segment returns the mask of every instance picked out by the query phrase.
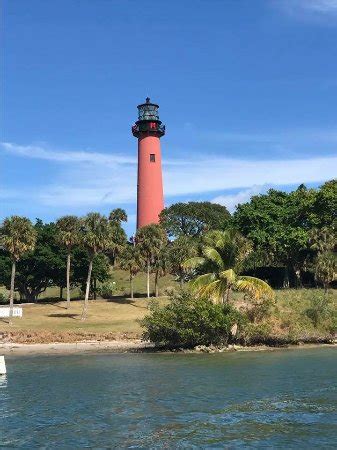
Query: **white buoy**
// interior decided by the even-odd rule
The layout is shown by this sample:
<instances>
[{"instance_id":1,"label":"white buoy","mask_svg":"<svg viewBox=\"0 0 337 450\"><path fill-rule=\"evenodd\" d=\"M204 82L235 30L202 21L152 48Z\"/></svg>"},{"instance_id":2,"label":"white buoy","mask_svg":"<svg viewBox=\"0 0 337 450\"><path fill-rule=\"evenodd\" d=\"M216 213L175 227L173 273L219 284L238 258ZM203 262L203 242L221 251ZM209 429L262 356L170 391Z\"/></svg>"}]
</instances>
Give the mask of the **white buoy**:
<instances>
[{"instance_id":1,"label":"white buoy","mask_svg":"<svg viewBox=\"0 0 337 450\"><path fill-rule=\"evenodd\" d=\"M0 356L0 375L2 375L6 374L6 369L5 358L4 356Z\"/></svg>"}]
</instances>

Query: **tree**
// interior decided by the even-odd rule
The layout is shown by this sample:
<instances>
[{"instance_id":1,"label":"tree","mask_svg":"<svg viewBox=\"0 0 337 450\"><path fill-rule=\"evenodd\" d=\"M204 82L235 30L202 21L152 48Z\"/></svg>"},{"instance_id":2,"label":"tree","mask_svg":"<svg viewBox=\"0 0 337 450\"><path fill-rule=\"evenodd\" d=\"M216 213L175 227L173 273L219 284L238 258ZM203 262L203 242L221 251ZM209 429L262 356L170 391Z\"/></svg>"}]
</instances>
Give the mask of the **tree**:
<instances>
[{"instance_id":1,"label":"tree","mask_svg":"<svg viewBox=\"0 0 337 450\"><path fill-rule=\"evenodd\" d=\"M224 231L214 231L206 234L203 240L204 244L202 247L202 256L192 258L186 261L185 267L193 269L197 268L202 274L198 276L191 283L192 288L196 291L199 296L209 296L217 303L228 303L232 290L244 292L255 298L259 298L262 296L273 296L273 292L269 285L264 281L254 277L238 275L235 271L240 272L252 248L249 242L241 235L233 230L228 230Z\"/></svg>"},{"instance_id":2,"label":"tree","mask_svg":"<svg viewBox=\"0 0 337 450\"><path fill-rule=\"evenodd\" d=\"M337 273L337 261L336 254L332 252L325 252L319 254L316 259L315 270L315 276L316 280L322 283L324 288L325 293L327 293L328 289L330 283L335 280Z\"/></svg>"},{"instance_id":3,"label":"tree","mask_svg":"<svg viewBox=\"0 0 337 450\"><path fill-rule=\"evenodd\" d=\"M109 216L109 230L110 238L107 250L107 252L111 259L112 265L114 266L118 257L123 250L127 243L127 237L125 232L122 226L122 222L127 222L127 216L126 211L120 208L112 210Z\"/></svg>"},{"instance_id":4,"label":"tree","mask_svg":"<svg viewBox=\"0 0 337 450\"><path fill-rule=\"evenodd\" d=\"M109 227L107 218L95 212L88 214L82 221L82 240L83 244L87 250L89 259L89 264L85 296L82 314L82 320L86 319L90 288L91 278L94 256L106 249L109 244Z\"/></svg>"},{"instance_id":5,"label":"tree","mask_svg":"<svg viewBox=\"0 0 337 450\"><path fill-rule=\"evenodd\" d=\"M160 222L168 234L169 236L176 237L183 235L193 237L197 237L210 230L215 229L225 229L229 223L230 215L225 206L209 202L189 202L187 203L176 203L163 210L160 215Z\"/></svg>"},{"instance_id":6,"label":"tree","mask_svg":"<svg viewBox=\"0 0 337 450\"><path fill-rule=\"evenodd\" d=\"M80 286L81 290L85 293L88 273L88 251L80 245L74 248L72 259L72 269L73 273L72 278L74 284ZM94 256L91 275L90 292L94 299L98 289L96 285L97 282L104 283L110 279L110 267L108 258L105 254L99 253Z\"/></svg>"},{"instance_id":7,"label":"tree","mask_svg":"<svg viewBox=\"0 0 337 450\"><path fill-rule=\"evenodd\" d=\"M130 290L130 296L133 300L134 296L133 281L134 277L141 269L142 264L141 257L140 253L137 246L130 244L128 244L123 250L120 256L119 266L124 270L126 270L129 272Z\"/></svg>"},{"instance_id":8,"label":"tree","mask_svg":"<svg viewBox=\"0 0 337 450\"><path fill-rule=\"evenodd\" d=\"M166 234L164 230L160 225L155 224L151 224L141 228L137 230L136 237L136 244L138 247L141 255L146 264L147 276L147 297L150 298L150 275L151 267L155 259L158 255L163 246L167 243L167 239Z\"/></svg>"},{"instance_id":9,"label":"tree","mask_svg":"<svg viewBox=\"0 0 337 450\"><path fill-rule=\"evenodd\" d=\"M117 224L121 225L122 222L127 222L128 218L125 210L120 208L116 208L110 212L109 219L109 221Z\"/></svg>"},{"instance_id":10,"label":"tree","mask_svg":"<svg viewBox=\"0 0 337 450\"><path fill-rule=\"evenodd\" d=\"M36 232L30 220L24 217L12 216L5 219L0 230L0 243L10 255L12 263L10 290L10 323L13 315L14 293L15 282L16 264L24 254L34 249L36 241Z\"/></svg>"},{"instance_id":11,"label":"tree","mask_svg":"<svg viewBox=\"0 0 337 450\"><path fill-rule=\"evenodd\" d=\"M80 220L75 216L64 216L57 220L56 225L58 231L57 236L58 240L65 248L67 252L67 267L66 274L67 296L67 308L71 307L70 306L70 280L71 258L71 253L75 245L79 243L80 237Z\"/></svg>"},{"instance_id":12,"label":"tree","mask_svg":"<svg viewBox=\"0 0 337 450\"><path fill-rule=\"evenodd\" d=\"M336 236L336 227L334 226L330 227L326 226L319 229L315 228L310 231L309 236L309 241L313 250L317 251L317 253L321 253L333 251L337 241Z\"/></svg>"},{"instance_id":13,"label":"tree","mask_svg":"<svg viewBox=\"0 0 337 450\"><path fill-rule=\"evenodd\" d=\"M317 216L316 225L319 229L326 226L331 227L337 220L337 179L332 180L328 181L321 186L317 192L315 203L314 207L316 216Z\"/></svg>"},{"instance_id":14,"label":"tree","mask_svg":"<svg viewBox=\"0 0 337 450\"><path fill-rule=\"evenodd\" d=\"M37 238L34 251L27 252L17 263L15 289L20 295L20 299L32 302L37 301L39 295L49 287L56 286L62 286L66 287L65 280L67 254L63 246L60 246L56 238L57 234L57 229L54 223L45 224L39 219L34 227L37 234ZM73 247L71 261L71 285L80 286L85 292L88 272L88 252L81 242ZM95 293L95 285L97 281L103 283L110 279L110 267L108 258L103 254L99 253L94 257L92 269L90 292ZM0 285L4 285L10 290L11 266L11 261L4 251L0 249Z\"/></svg>"},{"instance_id":15,"label":"tree","mask_svg":"<svg viewBox=\"0 0 337 450\"><path fill-rule=\"evenodd\" d=\"M49 286L63 286L66 267L65 263L66 255L63 249L57 243L55 239L56 233L56 228L55 224L44 224L39 218L34 226L36 234L36 241L34 249L25 253L20 259L16 266L16 273L15 290L19 292L20 299L35 302L40 294L46 290ZM3 284L10 289L10 275L8 271L0 272L0 284ZM6 259L5 255L0 253L0 259L3 259L6 265Z\"/></svg>"},{"instance_id":16,"label":"tree","mask_svg":"<svg viewBox=\"0 0 337 450\"><path fill-rule=\"evenodd\" d=\"M167 245L164 245L154 257L153 262L153 269L155 276L154 284L155 290L155 297L159 297L159 278L166 275L167 272L170 264Z\"/></svg>"},{"instance_id":17,"label":"tree","mask_svg":"<svg viewBox=\"0 0 337 450\"><path fill-rule=\"evenodd\" d=\"M184 263L186 260L196 256L197 250L193 238L186 236L182 235L170 244L168 248L168 253L170 269L171 272L178 277L181 288L185 278L187 274L186 268L184 267Z\"/></svg>"},{"instance_id":18,"label":"tree","mask_svg":"<svg viewBox=\"0 0 337 450\"><path fill-rule=\"evenodd\" d=\"M336 235L336 227L335 225L328 227L324 227L320 229L312 229L310 235L310 240L311 248L317 252L317 255L314 261L315 273L315 280L322 283L326 294L327 293L329 285L335 279L337 270L337 261L335 248L337 244Z\"/></svg>"},{"instance_id":19,"label":"tree","mask_svg":"<svg viewBox=\"0 0 337 450\"><path fill-rule=\"evenodd\" d=\"M290 193L270 189L267 194L252 197L249 203L239 204L234 215L234 224L243 235L253 242L255 251L260 257L260 262L264 258L264 265L285 266L284 286L289 287L289 270L296 276L297 285L301 285L301 271L309 252L308 240L310 231L317 223L318 218L315 209L315 204L317 193L314 189L307 189L302 184L297 190Z\"/></svg>"}]
</instances>

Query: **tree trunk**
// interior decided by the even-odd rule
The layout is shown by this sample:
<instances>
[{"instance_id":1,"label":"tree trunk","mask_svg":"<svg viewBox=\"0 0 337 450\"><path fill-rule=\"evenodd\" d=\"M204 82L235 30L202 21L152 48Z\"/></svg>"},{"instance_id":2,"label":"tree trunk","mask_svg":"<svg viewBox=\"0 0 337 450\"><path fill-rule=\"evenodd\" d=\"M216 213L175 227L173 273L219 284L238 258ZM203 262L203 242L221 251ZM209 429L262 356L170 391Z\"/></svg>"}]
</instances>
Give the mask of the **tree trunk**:
<instances>
[{"instance_id":1,"label":"tree trunk","mask_svg":"<svg viewBox=\"0 0 337 450\"><path fill-rule=\"evenodd\" d=\"M150 261L148 258L147 263L147 298L150 298Z\"/></svg>"},{"instance_id":2,"label":"tree trunk","mask_svg":"<svg viewBox=\"0 0 337 450\"><path fill-rule=\"evenodd\" d=\"M130 273L130 296L132 300L134 298L133 285L133 276L131 272Z\"/></svg>"},{"instance_id":3,"label":"tree trunk","mask_svg":"<svg viewBox=\"0 0 337 450\"><path fill-rule=\"evenodd\" d=\"M70 307L70 271L71 261L71 257L70 253L68 253L67 258L67 272L66 276L67 290L67 309L71 308Z\"/></svg>"},{"instance_id":4,"label":"tree trunk","mask_svg":"<svg viewBox=\"0 0 337 450\"><path fill-rule=\"evenodd\" d=\"M283 287L284 288L289 288L289 269L287 265L285 268L284 276Z\"/></svg>"},{"instance_id":5,"label":"tree trunk","mask_svg":"<svg viewBox=\"0 0 337 450\"><path fill-rule=\"evenodd\" d=\"M97 280L98 279L94 278L93 283L94 288L93 291L93 299L96 300L97 298Z\"/></svg>"},{"instance_id":6,"label":"tree trunk","mask_svg":"<svg viewBox=\"0 0 337 450\"><path fill-rule=\"evenodd\" d=\"M13 312L14 300L14 287L15 277L16 267L16 263L13 259L12 266L11 278L10 293L10 305L9 322L10 326L12 323Z\"/></svg>"},{"instance_id":7,"label":"tree trunk","mask_svg":"<svg viewBox=\"0 0 337 450\"><path fill-rule=\"evenodd\" d=\"M91 279L91 275L93 263L93 258L91 258L89 264L88 275L86 285L86 289L85 296L82 313L81 320L85 320L87 315L88 304L89 298L90 285Z\"/></svg>"},{"instance_id":8,"label":"tree trunk","mask_svg":"<svg viewBox=\"0 0 337 450\"><path fill-rule=\"evenodd\" d=\"M299 268L294 267L293 269L296 277L296 289L304 287L302 285L301 275L301 272Z\"/></svg>"},{"instance_id":9,"label":"tree trunk","mask_svg":"<svg viewBox=\"0 0 337 450\"><path fill-rule=\"evenodd\" d=\"M159 271L157 270L155 274L155 297L157 298L159 295L158 283Z\"/></svg>"},{"instance_id":10,"label":"tree trunk","mask_svg":"<svg viewBox=\"0 0 337 450\"><path fill-rule=\"evenodd\" d=\"M64 287L60 286L59 299L60 301L63 300L63 288Z\"/></svg>"},{"instance_id":11,"label":"tree trunk","mask_svg":"<svg viewBox=\"0 0 337 450\"><path fill-rule=\"evenodd\" d=\"M329 283L325 282L323 283L324 289L324 296L326 296L328 292L328 289Z\"/></svg>"},{"instance_id":12,"label":"tree trunk","mask_svg":"<svg viewBox=\"0 0 337 450\"><path fill-rule=\"evenodd\" d=\"M226 291L226 303L228 304L230 300L230 295L231 289L229 286Z\"/></svg>"}]
</instances>

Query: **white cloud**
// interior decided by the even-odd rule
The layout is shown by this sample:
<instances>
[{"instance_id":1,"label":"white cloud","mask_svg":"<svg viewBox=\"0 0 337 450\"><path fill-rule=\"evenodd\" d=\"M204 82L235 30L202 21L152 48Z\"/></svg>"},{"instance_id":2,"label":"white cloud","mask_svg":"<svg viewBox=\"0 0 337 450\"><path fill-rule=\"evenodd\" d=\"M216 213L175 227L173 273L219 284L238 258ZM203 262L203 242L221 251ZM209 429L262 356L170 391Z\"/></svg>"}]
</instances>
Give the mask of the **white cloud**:
<instances>
[{"instance_id":1,"label":"white cloud","mask_svg":"<svg viewBox=\"0 0 337 450\"><path fill-rule=\"evenodd\" d=\"M242 203L248 202L252 196L257 195L266 191L267 187L266 185L262 186L255 185L250 188L242 190L234 194L227 194L221 195L216 197L211 200L213 203L217 203L226 206L229 211L232 212L234 211L236 206Z\"/></svg>"},{"instance_id":2,"label":"white cloud","mask_svg":"<svg viewBox=\"0 0 337 450\"><path fill-rule=\"evenodd\" d=\"M274 0L274 4L288 13L295 16L300 17L304 15L309 15L313 17L317 14L321 16L332 17L337 17L337 0Z\"/></svg>"},{"instance_id":3,"label":"white cloud","mask_svg":"<svg viewBox=\"0 0 337 450\"><path fill-rule=\"evenodd\" d=\"M62 170L54 171L50 179L39 191L27 181L27 187L19 190L17 200L24 199L49 207L62 210L74 208L91 209L128 203L136 203L136 158L103 153L55 151L40 147L22 146L7 143L1 147L5 151L24 158L36 158L52 161L62 166ZM222 200L228 207L233 208L239 201L243 201L255 192L259 186L270 185L278 186L305 183L321 182L336 177L337 157L321 157L286 160L253 160L207 157L194 153L194 159L189 161L181 160L164 161L164 191L167 199L179 196L185 196L223 191L229 189L239 189L244 192L231 196L221 196Z\"/></svg>"},{"instance_id":4,"label":"white cloud","mask_svg":"<svg viewBox=\"0 0 337 450\"><path fill-rule=\"evenodd\" d=\"M281 185L306 183L323 181L332 178L336 175L337 157L284 160L267 160L253 161L237 159L216 158L210 159L199 158L192 163L186 162L185 166L179 166L174 168L166 167L164 172L166 184L166 194L173 196L204 192L219 191L225 189L249 187L255 185L262 185L266 184Z\"/></svg>"},{"instance_id":5,"label":"white cloud","mask_svg":"<svg viewBox=\"0 0 337 450\"><path fill-rule=\"evenodd\" d=\"M297 129L283 130L283 132L261 132L263 133L225 132L212 131L202 132L200 135L205 138L214 142L224 143L267 144L290 145L299 144L306 145L320 143L320 144L324 143L337 144L337 127L325 128L327 129L311 128L310 130L304 129Z\"/></svg>"},{"instance_id":6,"label":"white cloud","mask_svg":"<svg viewBox=\"0 0 337 450\"><path fill-rule=\"evenodd\" d=\"M302 8L311 10L315 12L325 13L323 14L337 13L337 0L299 0L298 2Z\"/></svg>"},{"instance_id":7,"label":"white cloud","mask_svg":"<svg viewBox=\"0 0 337 450\"><path fill-rule=\"evenodd\" d=\"M43 148L35 145L21 146L13 143L3 142L1 145L2 149L8 153L14 155L36 159L40 159L59 162L72 162L81 163L104 164L112 165L117 164L136 164L136 158L115 154L109 154L93 152L77 151L56 151Z\"/></svg>"}]
</instances>

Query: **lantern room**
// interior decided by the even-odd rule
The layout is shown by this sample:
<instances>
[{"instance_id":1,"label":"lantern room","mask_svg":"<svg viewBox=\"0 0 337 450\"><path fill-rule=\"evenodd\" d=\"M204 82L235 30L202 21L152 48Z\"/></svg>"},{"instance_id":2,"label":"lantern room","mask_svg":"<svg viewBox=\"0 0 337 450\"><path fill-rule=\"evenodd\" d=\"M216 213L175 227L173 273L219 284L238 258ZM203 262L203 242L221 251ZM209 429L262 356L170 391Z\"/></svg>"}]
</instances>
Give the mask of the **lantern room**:
<instances>
[{"instance_id":1,"label":"lantern room","mask_svg":"<svg viewBox=\"0 0 337 450\"><path fill-rule=\"evenodd\" d=\"M165 133L165 127L160 120L158 111L159 107L158 105L150 102L150 98L146 97L146 102L137 106L138 110L138 120L132 128L132 132L135 137L139 137L142 135L151 135L159 137L163 136Z\"/></svg>"}]
</instances>

